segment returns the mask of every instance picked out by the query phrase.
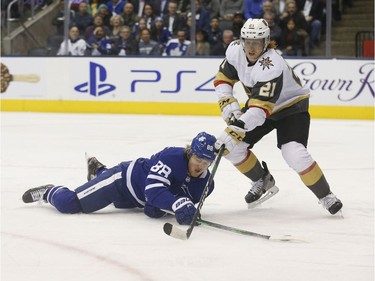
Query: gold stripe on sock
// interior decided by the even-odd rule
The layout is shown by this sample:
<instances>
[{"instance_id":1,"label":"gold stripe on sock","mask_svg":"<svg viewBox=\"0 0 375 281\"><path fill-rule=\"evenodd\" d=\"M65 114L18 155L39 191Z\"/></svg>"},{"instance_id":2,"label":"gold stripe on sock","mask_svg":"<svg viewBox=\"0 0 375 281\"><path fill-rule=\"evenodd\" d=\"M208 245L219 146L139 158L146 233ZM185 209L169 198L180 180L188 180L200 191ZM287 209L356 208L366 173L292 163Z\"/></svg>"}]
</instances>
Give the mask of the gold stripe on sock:
<instances>
[{"instance_id":1,"label":"gold stripe on sock","mask_svg":"<svg viewBox=\"0 0 375 281\"><path fill-rule=\"evenodd\" d=\"M319 166L315 161L310 167L300 173L299 174L301 178L301 179L306 186L311 186L315 184L323 175L323 174Z\"/></svg>"},{"instance_id":2,"label":"gold stripe on sock","mask_svg":"<svg viewBox=\"0 0 375 281\"><path fill-rule=\"evenodd\" d=\"M248 153L245 159L241 162L235 165L235 166L241 173L245 174L251 170L252 169L253 169L257 162L257 159L255 155L249 150L248 149Z\"/></svg>"}]
</instances>

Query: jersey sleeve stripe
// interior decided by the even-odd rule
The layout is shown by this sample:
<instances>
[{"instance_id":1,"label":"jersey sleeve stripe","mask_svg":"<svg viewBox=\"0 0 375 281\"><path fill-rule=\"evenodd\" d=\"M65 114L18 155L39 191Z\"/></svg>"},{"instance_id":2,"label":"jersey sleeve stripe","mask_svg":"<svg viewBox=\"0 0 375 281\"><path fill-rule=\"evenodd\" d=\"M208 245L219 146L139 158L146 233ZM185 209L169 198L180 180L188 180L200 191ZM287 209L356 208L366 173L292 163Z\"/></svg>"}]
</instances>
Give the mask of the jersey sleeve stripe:
<instances>
[{"instance_id":1,"label":"jersey sleeve stripe","mask_svg":"<svg viewBox=\"0 0 375 281\"><path fill-rule=\"evenodd\" d=\"M155 184L150 184L146 185L145 190L150 190L148 189L156 188L165 187L165 185L161 183L153 183Z\"/></svg>"},{"instance_id":2,"label":"jersey sleeve stripe","mask_svg":"<svg viewBox=\"0 0 375 281\"><path fill-rule=\"evenodd\" d=\"M170 185L171 184L169 180L167 178L160 176L152 174L151 174L147 176L147 179L152 179L160 181L168 185Z\"/></svg>"}]
</instances>

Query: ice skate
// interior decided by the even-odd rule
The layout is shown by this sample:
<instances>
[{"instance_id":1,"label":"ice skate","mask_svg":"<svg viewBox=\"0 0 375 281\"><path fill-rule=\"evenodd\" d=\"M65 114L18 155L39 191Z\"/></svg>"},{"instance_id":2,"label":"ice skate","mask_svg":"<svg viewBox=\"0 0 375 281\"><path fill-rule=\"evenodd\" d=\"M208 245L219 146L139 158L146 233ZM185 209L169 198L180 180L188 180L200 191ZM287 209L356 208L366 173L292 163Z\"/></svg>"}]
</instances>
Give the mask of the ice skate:
<instances>
[{"instance_id":1,"label":"ice skate","mask_svg":"<svg viewBox=\"0 0 375 281\"><path fill-rule=\"evenodd\" d=\"M100 162L94 157L89 156L87 153L85 155L86 157L88 173L87 178L88 181L92 180L92 179L96 178L96 174L99 169L102 168L106 167L105 165Z\"/></svg>"},{"instance_id":2,"label":"ice skate","mask_svg":"<svg viewBox=\"0 0 375 281\"><path fill-rule=\"evenodd\" d=\"M341 201L332 193L330 192L329 194L319 200L319 204L320 204L326 209L333 215L334 215L340 211L342 209L343 205Z\"/></svg>"},{"instance_id":3,"label":"ice skate","mask_svg":"<svg viewBox=\"0 0 375 281\"><path fill-rule=\"evenodd\" d=\"M46 184L48 185L45 185L33 188L30 189L25 192L22 197L23 202L25 203L42 202L42 201L46 202L46 201L43 197L47 190L55 186L51 184Z\"/></svg>"},{"instance_id":4,"label":"ice skate","mask_svg":"<svg viewBox=\"0 0 375 281\"><path fill-rule=\"evenodd\" d=\"M275 181L273 177L269 172L269 171L265 162L262 162L263 167L264 171L264 174L261 179L254 183L245 197L245 201L250 205L247 207L251 208L254 202L258 200L265 194L266 198L260 202L259 203L259 204L267 200L271 197L275 195L279 190L275 185Z\"/></svg>"}]
</instances>

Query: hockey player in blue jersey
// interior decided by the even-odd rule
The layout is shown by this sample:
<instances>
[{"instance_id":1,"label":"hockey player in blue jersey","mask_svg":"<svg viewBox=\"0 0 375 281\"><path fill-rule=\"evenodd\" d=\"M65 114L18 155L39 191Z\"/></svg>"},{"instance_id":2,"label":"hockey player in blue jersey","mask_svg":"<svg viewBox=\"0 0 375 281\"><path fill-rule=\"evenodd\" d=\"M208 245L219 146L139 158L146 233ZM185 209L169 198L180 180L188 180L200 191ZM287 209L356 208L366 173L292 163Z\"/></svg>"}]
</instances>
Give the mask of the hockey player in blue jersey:
<instances>
[{"instance_id":1,"label":"hockey player in blue jersey","mask_svg":"<svg viewBox=\"0 0 375 281\"><path fill-rule=\"evenodd\" d=\"M22 198L25 203L40 202L48 202L62 213L90 213L100 210L113 203L116 208L143 208L146 215L153 218L160 218L166 214L166 210L174 213L179 224L190 224L196 209L194 204L198 203L211 173L207 170L215 158L215 146L216 138L208 133L200 132L187 147L167 147L148 158L141 158L131 161L125 161L113 167L108 169L94 157L88 158L88 182L78 187L73 191L64 186L50 184L30 189L25 192ZM208 194L212 192L215 186L213 181Z\"/></svg>"}]
</instances>

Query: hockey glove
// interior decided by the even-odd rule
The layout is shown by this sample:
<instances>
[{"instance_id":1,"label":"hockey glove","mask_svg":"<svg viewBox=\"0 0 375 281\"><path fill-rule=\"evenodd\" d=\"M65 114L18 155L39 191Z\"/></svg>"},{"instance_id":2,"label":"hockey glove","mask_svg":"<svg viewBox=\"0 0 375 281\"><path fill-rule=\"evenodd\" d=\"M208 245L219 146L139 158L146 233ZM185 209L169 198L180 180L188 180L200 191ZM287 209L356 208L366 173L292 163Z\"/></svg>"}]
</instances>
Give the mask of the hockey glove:
<instances>
[{"instance_id":1,"label":"hockey glove","mask_svg":"<svg viewBox=\"0 0 375 281\"><path fill-rule=\"evenodd\" d=\"M175 213L176 219L178 223L184 225L188 225L192 222L196 209L194 205L189 198L185 197L183 197L178 199L173 203L172 208L172 209Z\"/></svg>"},{"instance_id":2,"label":"hockey glove","mask_svg":"<svg viewBox=\"0 0 375 281\"><path fill-rule=\"evenodd\" d=\"M144 209L144 213L148 216L152 218L158 218L163 217L166 213L158 208L153 206L146 202Z\"/></svg>"},{"instance_id":3,"label":"hockey glove","mask_svg":"<svg viewBox=\"0 0 375 281\"><path fill-rule=\"evenodd\" d=\"M242 114L238 100L232 97L226 97L228 98L223 98L218 101L219 103L220 108L222 112L222 117L225 122L229 125L234 119L238 119Z\"/></svg>"},{"instance_id":4,"label":"hockey glove","mask_svg":"<svg viewBox=\"0 0 375 281\"><path fill-rule=\"evenodd\" d=\"M233 125L229 125L224 131L218 138L215 144L215 148L218 149L224 144L225 146L224 155L226 155L232 151L240 142L242 142L245 136L246 131L241 127ZM236 120L236 124L242 126L243 124L240 120Z\"/></svg>"}]
</instances>

